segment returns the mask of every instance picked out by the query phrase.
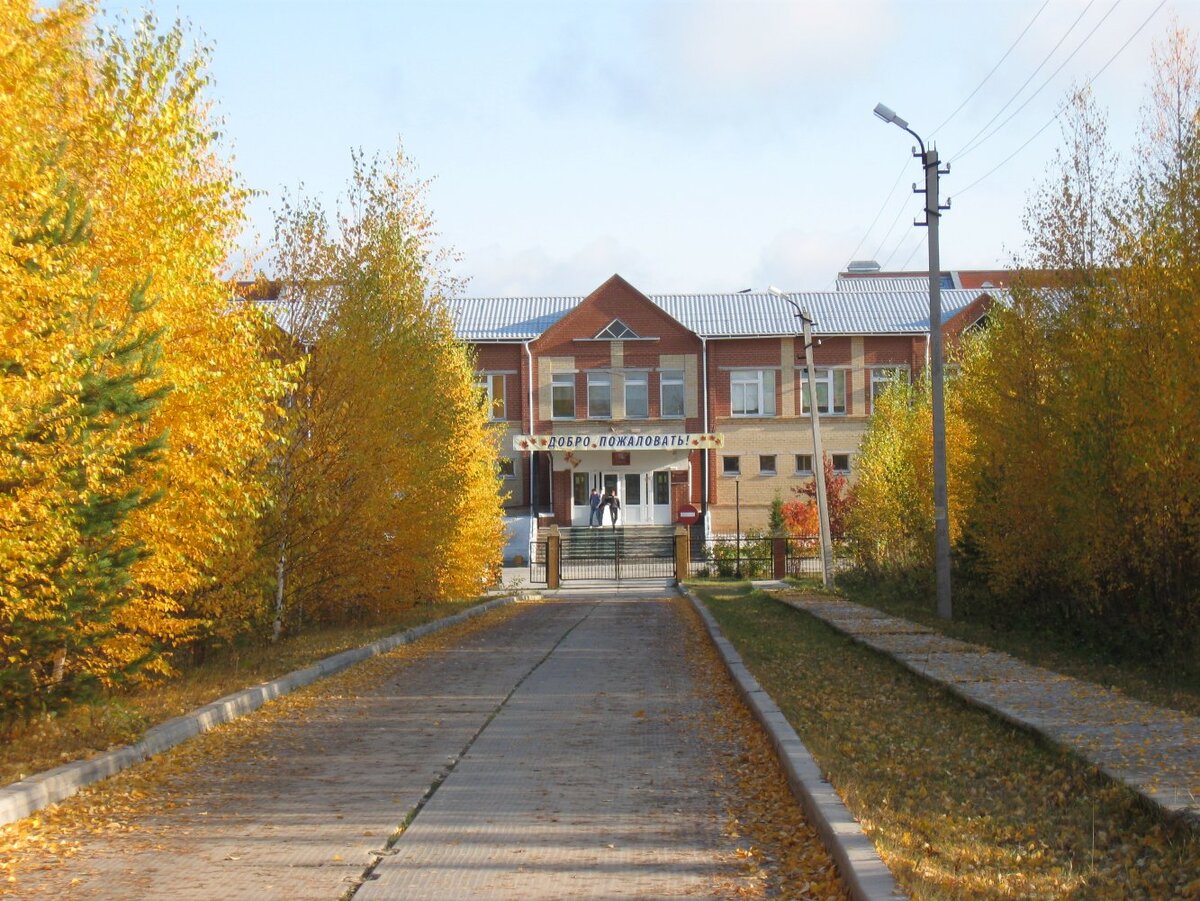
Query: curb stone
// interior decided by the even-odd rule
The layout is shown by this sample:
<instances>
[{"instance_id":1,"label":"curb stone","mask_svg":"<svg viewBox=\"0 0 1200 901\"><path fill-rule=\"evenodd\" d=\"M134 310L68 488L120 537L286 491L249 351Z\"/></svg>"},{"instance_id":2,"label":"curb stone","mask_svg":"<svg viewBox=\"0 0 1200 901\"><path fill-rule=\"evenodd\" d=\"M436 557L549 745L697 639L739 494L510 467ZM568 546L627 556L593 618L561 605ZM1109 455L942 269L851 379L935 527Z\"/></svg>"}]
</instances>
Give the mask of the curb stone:
<instances>
[{"instance_id":1,"label":"curb stone","mask_svg":"<svg viewBox=\"0 0 1200 901\"><path fill-rule=\"evenodd\" d=\"M515 601L515 597L502 597L467 609L451 616L415 627L358 648L349 649L273 680L226 696L188 713L148 729L141 741L105 753L90 759L72 762L0 788L0 826L16 821L73 795L82 788L116 774L206 731L250 713L269 702L372 657Z\"/></svg>"},{"instance_id":2,"label":"curb stone","mask_svg":"<svg viewBox=\"0 0 1200 901\"><path fill-rule=\"evenodd\" d=\"M704 623L710 638L720 654L743 699L767 734L785 771L792 790L838 866L841 876L855 901L882 901L905 897L874 846L831 785L822 775L818 765L774 701L761 687L731 643L725 637L715 619L695 593L680 586L680 590L690 601Z\"/></svg>"}]
</instances>

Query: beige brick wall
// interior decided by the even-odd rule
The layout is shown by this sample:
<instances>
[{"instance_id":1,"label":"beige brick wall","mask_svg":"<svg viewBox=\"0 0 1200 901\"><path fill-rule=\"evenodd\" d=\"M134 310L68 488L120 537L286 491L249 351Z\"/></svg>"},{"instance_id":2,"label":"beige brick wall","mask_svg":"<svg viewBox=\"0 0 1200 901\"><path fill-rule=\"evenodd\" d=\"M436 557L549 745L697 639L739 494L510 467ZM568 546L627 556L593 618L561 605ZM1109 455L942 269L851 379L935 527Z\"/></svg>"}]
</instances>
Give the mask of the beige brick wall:
<instances>
[{"instance_id":1,"label":"beige brick wall","mask_svg":"<svg viewBox=\"0 0 1200 901\"><path fill-rule=\"evenodd\" d=\"M538 379L537 384L538 418L542 420L550 420L552 412L552 378L554 372L575 371L575 361L573 357L543 357L537 360L537 369ZM580 402L578 385L576 391L576 407L578 411ZM586 395L582 402L586 403Z\"/></svg>"},{"instance_id":2,"label":"beige brick wall","mask_svg":"<svg viewBox=\"0 0 1200 901\"><path fill-rule=\"evenodd\" d=\"M742 529L767 527L771 502L777 491L784 502L795 496L792 489L808 482L811 476L797 476L795 470L795 454L813 454L811 426L807 417L785 421L765 419L746 420L723 419L716 428L724 435L725 447L718 452L713 475L717 500L710 508L714 532L733 532L736 517L734 478L724 475L723 457L736 456L740 458L739 492ZM845 453L850 455L851 475L853 481L857 452L869 420L856 416L828 416L820 418L822 443L826 454ZM773 475L760 473L760 455L775 455L777 471Z\"/></svg>"}]
</instances>

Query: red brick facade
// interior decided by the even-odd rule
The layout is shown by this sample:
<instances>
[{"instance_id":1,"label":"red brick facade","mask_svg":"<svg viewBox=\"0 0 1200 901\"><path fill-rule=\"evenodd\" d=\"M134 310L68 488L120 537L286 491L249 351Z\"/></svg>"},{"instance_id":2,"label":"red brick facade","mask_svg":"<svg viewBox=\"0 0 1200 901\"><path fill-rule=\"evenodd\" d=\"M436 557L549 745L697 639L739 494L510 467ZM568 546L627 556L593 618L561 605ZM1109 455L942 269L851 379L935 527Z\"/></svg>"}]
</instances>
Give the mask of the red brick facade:
<instances>
[{"instance_id":1,"label":"red brick facade","mask_svg":"<svg viewBox=\"0 0 1200 901\"><path fill-rule=\"evenodd\" d=\"M587 508L577 503L585 487L613 483L657 518L674 522L685 501L708 511L710 530L729 531L737 514L744 528L764 526L772 498L777 494L786 500L807 478L797 473L798 455L811 454L811 421L802 411L804 353L800 336L702 339L618 276L612 277L527 345L534 361L532 374L523 342L476 344L477 370L505 375L505 450L516 464L510 506L526 506L531 502L528 455L512 451L511 437L516 434L569 435L720 433L725 447L708 451L631 451L629 464L614 464L610 453L545 451L537 453L536 495L539 509L551 509L558 524L579 524ZM926 338L919 335L822 335L813 344L815 368L840 370L845 386L845 412L820 416L825 451L853 461L869 417L872 367L904 367L914 374L925 366ZM736 417L731 412L731 371L768 369L774 371L774 414ZM663 371L685 371L685 417L661 417ZM588 372L607 372L611 380L612 416L588 417ZM574 419L552 417L553 373L570 374L574 387ZM645 379L648 416L626 418L621 393L627 377L636 387ZM981 298L947 325L955 337L986 312L990 299ZM723 459L736 459L741 510L733 510L734 490ZM598 336L616 320L637 336L618 340Z\"/></svg>"}]
</instances>

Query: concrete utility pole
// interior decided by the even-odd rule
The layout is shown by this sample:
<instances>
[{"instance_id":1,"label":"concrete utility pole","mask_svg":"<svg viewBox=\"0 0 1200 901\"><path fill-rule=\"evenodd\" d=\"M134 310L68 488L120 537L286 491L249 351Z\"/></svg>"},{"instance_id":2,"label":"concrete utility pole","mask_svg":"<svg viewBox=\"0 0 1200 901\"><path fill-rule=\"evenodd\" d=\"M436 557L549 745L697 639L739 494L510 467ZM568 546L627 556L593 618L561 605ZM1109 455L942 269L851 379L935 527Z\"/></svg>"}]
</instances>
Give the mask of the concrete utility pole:
<instances>
[{"instance_id":1,"label":"concrete utility pole","mask_svg":"<svg viewBox=\"0 0 1200 901\"><path fill-rule=\"evenodd\" d=\"M820 539L822 581L825 589L833 589L833 554L824 469L824 458L821 440L813 357L811 328L813 321L810 314L800 308L797 302L780 289L770 286L768 292L783 299L791 305L797 318L801 319L806 368L806 382L809 399L814 458L814 473L816 486Z\"/></svg>"},{"instance_id":2,"label":"concrete utility pole","mask_svg":"<svg viewBox=\"0 0 1200 901\"><path fill-rule=\"evenodd\" d=\"M935 536L935 562L937 586L937 614L947 620L952 619L952 610L944 404L944 359L941 314L941 283L939 237L940 212L949 208L949 204L941 205L939 199L939 176L950 171L941 169L936 148L926 149L924 141L904 120L880 102L874 109L875 116L906 131L916 139L921 149L912 154L921 159L925 177L925 187L919 190L914 183L913 192L925 194L925 221L913 224L928 226L928 238L930 313L929 317L933 432L933 461Z\"/></svg>"}]
</instances>

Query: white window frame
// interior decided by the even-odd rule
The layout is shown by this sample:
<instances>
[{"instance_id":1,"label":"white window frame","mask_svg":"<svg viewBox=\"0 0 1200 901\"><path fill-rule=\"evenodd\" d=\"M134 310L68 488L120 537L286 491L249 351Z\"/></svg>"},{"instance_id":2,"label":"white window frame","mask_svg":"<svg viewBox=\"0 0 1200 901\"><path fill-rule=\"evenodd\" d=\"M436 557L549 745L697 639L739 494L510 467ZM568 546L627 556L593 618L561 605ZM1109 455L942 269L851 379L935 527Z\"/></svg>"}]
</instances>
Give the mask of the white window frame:
<instances>
[{"instance_id":1,"label":"white window frame","mask_svg":"<svg viewBox=\"0 0 1200 901\"><path fill-rule=\"evenodd\" d=\"M649 417L649 386L648 372L642 371L631 372L627 371L624 376L625 419L644 419ZM630 393L631 386L635 387L641 385L644 404L643 412L635 413L631 412Z\"/></svg>"},{"instance_id":2,"label":"white window frame","mask_svg":"<svg viewBox=\"0 0 1200 901\"><path fill-rule=\"evenodd\" d=\"M551 420L574 420L576 416L576 397L575 374L571 372L552 373L551 390ZM556 412L557 401L562 390L569 391L569 399L571 411L569 415L560 414ZM564 400L568 398L563 395Z\"/></svg>"},{"instance_id":3,"label":"white window frame","mask_svg":"<svg viewBox=\"0 0 1200 901\"><path fill-rule=\"evenodd\" d=\"M721 472L722 476L731 477L740 476L741 472L740 465L740 456L736 455L722 455L722 468ZM729 469L727 463L728 460L733 460L735 464L735 469Z\"/></svg>"},{"instance_id":4,"label":"white window frame","mask_svg":"<svg viewBox=\"0 0 1200 901\"><path fill-rule=\"evenodd\" d=\"M813 454L795 454L796 475L805 476L809 476L813 475ZM801 461L801 457L807 458L808 462L807 468L802 468Z\"/></svg>"},{"instance_id":5,"label":"white window frame","mask_svg":"<svg viewBox=\"0 0 1200 901\"><path fill-rule=\"evenodd\" d=\"M851 470L851 454L847 453L830 454L832 468L835 473L842 474L849 474ZM844 468L838 467L836 462L838 457L845 457L846 463Z\"/></svg>"},{"instance_id":6,"label":"white window frame","mask_svg":"<svg viewBox=\"0 0 1200 901\"><path fill-rule=\"evenodd\" d=\"M777 475L777 454L759 454L759 472L763 475ZM769 468L764 467L764 460L771 460L771 464Z\"/></svg>"},{"instance_id":7,"label":"white window frame","mask_svg":"<svg viewBox=\"0 0 1200 901\"><path fill-rule=\"evenodd\" d=\"M683 419L686 415L686 399L685 376L684 369L665 369L660 371L660 418ZM668 388L678 388L678 413L666 413Z\"/></svg>"},{"instance_id":8,"label":"white window frame","mask_svg":"<svg viewBox=\"0 0 1200 901\"><path fill-rule=\"evenodd\" d=\"M818 399L818 414L824 416L839 416L847 414L847 369L838 367L814 367L814 381ZM809 416L809 393L806 368L801 368L799 372L801 381L801 415ZM821 405L820 392L823 386L826 392L826 401ZM840 384L840 411L836 402L839 398L838 388ZM834 401L831 408L830 400Z\"/></svg>"},{"instance_id":9,"label":"white window frame","mask_svg":"<svg viewBox=\"0 0 1200 901\"><path fill-rule=\"evenodd\" d=\"M909 383L909 365L897 365L877 366L871 367L870 395L872 410L878 397L892 382L898 375L903 375L905 383Z\"/></svg>"},{"instance_id":10,"label":"white window frame","mask_svg":"<svg viewBox=\"0 0 1200 901\"><path fill-rule=\"evenodd\" d=\"M730 417L775 417L775 371L768 369L747 369L730 371Z\"/></svg>"},{"instance_id":11,"label":"white window frame","mask_svg":"<svg viewBox=\"0 0 1200 901\"><path fill-rule=\"evenodd\" d=\"M493 421L500 421L507 420L507 408L506 403L507 391L506 376L501 373L479 373L476 382L477 387L486 401L489 417ZM497 411L497 397L496 386L498 380L500 386L499 397L499 408Z\"/></svg>"},{"instance_id":12,"label":"white window frame","mask_svg":"<svg viewBox=\"0 0 1200 901\"><path fill-rule=\"evenodd\" d=\"M507 457L498 458L497 468L500 479L516 479L515 465L514 459Z\"/></svg>"},{"instance_id":13,"label":"white window frame","mask_svg":"<svg viewBox=\"0 0 1200 901\"><path fill-rule=\"evenodd\" d=\"M606 370L588 370L587 375L587 419L601 419L605 420L612 419L612 377L610 372ZM596 391L596 399L598 403L601 387L607 392L607 413L593 413L593 391Z\"/></svg>"}]
</instances>

